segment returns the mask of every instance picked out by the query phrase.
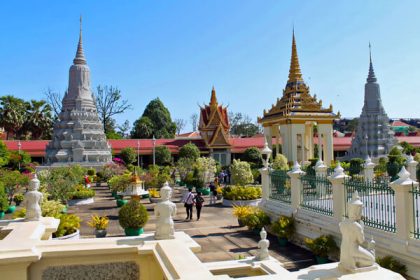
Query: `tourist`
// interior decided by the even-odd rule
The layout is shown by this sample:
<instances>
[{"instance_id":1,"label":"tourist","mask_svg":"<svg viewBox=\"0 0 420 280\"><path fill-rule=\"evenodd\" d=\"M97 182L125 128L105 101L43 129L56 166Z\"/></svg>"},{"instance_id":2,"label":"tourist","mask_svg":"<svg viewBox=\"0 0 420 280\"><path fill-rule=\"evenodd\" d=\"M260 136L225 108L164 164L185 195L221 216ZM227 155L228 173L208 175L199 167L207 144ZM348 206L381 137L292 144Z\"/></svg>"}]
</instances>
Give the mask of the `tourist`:
<instances>
[{"instance_id":1,"label":"tourist","mask_svg":"<svg viewBox=\"0 0 420 280\"><path fill-rule=\"evenodd\" d=\"M187 216L186 220L192 220L192 212L194 201L194 197L195 197L193 193L191 188L188 189L188 194L184 197L183 202L184 202L184 206L186 209Z\"/></svg>"},{"instance_id":2,"label":"tourist","mask_svg":"<svg viewBox=\"0 0 420 280\"><path fill-rule=\"evenodd\" d=\"M85 178L85 182L86 188L90 189L89 188L91 187L91 183L90 179L88 175L85 175L84 180Z\"/></svg>"},{"instance_id":3,"label":"tourist","mask_svg":"<svg viewBox=\"0 0 420 280\"><path fill-rule=\"evenodd\" d=\"M212 181L209 186L210 192L210 200L209 204L215 204L217 199L216 200L217 194L216 187L214 183Z\"/></svg>"},{"instance_id":4,"label":"tourist","mask_svg":"<svg viewBox=\"0 0 420 280\"><path fill-rule=\"evenodd\" d=\"M222 170L219 175L219 181L222 185L224 182L225 175L223 170Z\"/></svg>"},{"instance_id":5,"label":"tourist","mask_svg":"<svg viewBox=\"0 0 420 280\"><path fill-rule=\"evenodd\" d=\"M204 202L204 198L201 196L201 192L197 192L197 194L194 199L195 204L197 213L197 221L200 220L200 215L202 207Z\"/></svg>"}]
</instances>

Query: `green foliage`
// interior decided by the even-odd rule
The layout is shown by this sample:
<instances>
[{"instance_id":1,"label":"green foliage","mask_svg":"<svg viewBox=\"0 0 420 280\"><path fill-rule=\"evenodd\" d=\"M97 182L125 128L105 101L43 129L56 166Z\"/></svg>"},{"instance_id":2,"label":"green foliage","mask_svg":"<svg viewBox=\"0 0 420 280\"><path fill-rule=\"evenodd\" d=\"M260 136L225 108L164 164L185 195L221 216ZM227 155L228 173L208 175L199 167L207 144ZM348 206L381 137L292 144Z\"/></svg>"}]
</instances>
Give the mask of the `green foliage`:
<instances>
[{"instance_id":1,"label":"green foliage","mask_svg":"<svg viewBox=\"0 0 420 280\"><path fill-rule=\"evenodd\" d=\"M31 158L29 154L26 152L21 150L20 152L18 151L11 151L9 154L9 161L7 166L12 169L17 170L19 167L19 162L21 167L24 165L28 164L31 162Z\"/></svg>"},{"instance_id":2,"label":"green foliage","mask_svg":"<svg viewBox=\"0 0 420 280\"><path fill-rule=\"evenodd\" d=\"M124 161L126 165L131 164L132 164L137 161L137 153L135 149L131 147L126 147L121 150L120 156L123 161Z\"/></svg>"},{"instance_id":3,"label":"green foliage","mask_svg":"<svg viewBox=\"0 0 420 280\"><path fill-rule=\"evenodd\" d=\"M123 137L118 133L114 131L110 131L106 132L106 138L109 139L123 139Z\"/></svg>"},{"instance_id":4,"label":"green foliage","mask_svg":"<svg viewBox=\"0 0 420 280\"><path fill-rule=\"evenodd\" d=\"M410 144L405 141L404 141L400 143L400 146L403 148L402 153L405 154L410 155L408 154L413 154L416 150L416 148Z\"/></svg>"},{"instance_id":5,"label":"green foliage","mask_svg":"<svg viewBox=\"0 0 420 280\"><path fill-rule=\"evenodd\" d=\"M19 137L18 133L21 130L26 119L26 115L27 103L23 100L10 95L0 96L0 126L3 127L7 134L7 141L9 138L9 132Z\"/></svg>"},{"instance_id":6,"label":"green foliage","mask_svg":"<svg viewBox=\"0 0 420 280\"><path fill-rule=\"evenodd\" d=\"M397 147L393 147L389 153L388 156L388 161L391 162L395 162L399 164L400 166L404 165L405 161L405 157L402 154L399 148Z\"/></svg>"},{"instance_id":7,"label":"green foliage","mask_svg":"<svg viewBox=\"0 0 420 280\"><path fill-rule=\"evenodd\" d=\"M190 143L184 145L180 148L179 153L179 158L182 159L186 158L190 159L195 160L200 157L200 152L197 146L194 144L190 142Z\"/></svg>"},{"instance_id":8,"label":"green foliage","mask_svg":"<svg viewBox=\"0 0 420 280\"><path fill-rule=\"evenodd\" d=\"M176 124L172 121L169 110L166 108L159 98L156 98L149 103L146 107L143 113L142 117L135 121L131 133L132 138L147 138L149 139L153 137L153 135L157 138L174 138L176 130Z\"/></svg>"},{"instance_id":9,"label":"green foliage","mask_svg":"<svg viewBox=\"0 0 420 280\"><path fill-rule=\"evenodd\" d=\"M289 170L288 161L286 157L282 154L277 154L272 164L272 168L276 170Z\"/></svg>"},{"instance_id":10,"label":"green foliage","mask_svg":"<svg viewBox=\"0 0 420 280\"><path fill-rule=\"evenodd\" d=\"M62 213L65 208L65 206L61 203L59 201L53 200L47 200L46 196L44 194L44 200L41 206L42 214L42 216L46 217L50 217L59 218L62 214Z\"/></svg>"},{"instance_id":11,"label":"green foliage","mask_svg":"<svg viewBox=\"0 0 420 280\"><path fill-rule=\"evenodd\" d=\"M9 200L9 205L13 201L13 197L16 192L22 187L27 186L29 182L29 178L18 171L1 170L0 173L0 182L3 184L4 188Z\"/></svg>"},{"instance_id":12,"label":"green foliage","mask_svg":"<svg viewBox=\"0 0 420 280\"><path fill-rule=\"evenodd\" d=\"M16 194L15 194L13 198L13 200L16 204L17 205L21 203L22 203L22 202L24 199L24 195L20 193Z\"/></svg>"},{"instance_id":13,"label":"green foliage","mask_svg":"<svg viewBox=\"0 0 420 280\"><path fill-rule=\"evenodd\" d=\"M258 199L262 197L262 188L259 186L227 186L222 189L223 198L225 199L232 200L251 200Z\"/></svg>"},{"instance_id":14,"label":"green foliage","mask_svg":"<svg viewBox=\"0 0 420 280\"><path fill-rule=\"evenodd\" d=\"M195 160L191 158L185 157L181 158L176 162L176 168L180 174L181 180L185 182L186 179L188 174L192 172L194 168Z\"/></svg>"},{"instance_id":15,"label":"green foliage","mask_svg":"<svg viewBox=\"0 0 420 280\"><path fill-rule=\"evenodd\" d=\"M279 220L273 223L271 227L272 230L278 237L290 239L293 235L295 230L294 222L294 218L285 216L281 215L283 216L280 216Z\"/></svg>"},{"instance_id":16,"label":"green foliage","mask_svg":"<svg viewBox=\"0 0 420 280\"><path fill-rule=\"evenodd\" d=\"M69 195L70 199L83 199L90 198L95 196L95 191L92 189L88 189L86 188L82 185L78 185L74 188L76 189Z\"/></svg>"},{"instance_id":17,"label":"green foliage","mask_svg":"<svg viewBox=\"0 0 420 280\"><path fill-rule=\"evenodd\" d=\"M8 198L4 187L3 183L0 183L0 212L6 212L9 206Z\"/></svg>"},{"instance_id":18,"label":"green foliage","mask_svg":"<svg viewBox=\"0 0 420 280\"><path fill-rule=\"evenodd\" d=\"M352 158L350 161L350 165L349 172L351 176L355 175L360 174L363 169L363 166L364 160L360 158Z\"/></svg>"},{"instance_id":19,"label":"green foliage","mask_svg":"<svg viewBox=\"0 0 420 280\"><path fill-rule=\"evenodd\" d=\"M123 206L122 207L119 212L119 222L120 224L124 229L129 228L143 228L144 226L147 222L149 217L148 216L147 209L139 202L135 200L130 200L128 203Z\"/></svg>"},{"instance_id":20,"label":"green foliage","mask_svg":"<svg viewBox=\"0 0 420 280\"><path fill-rule=\"evenodd\" d=\"M405 277L407 272L407 270L406 266L391 256L386 256L382 257L378 257L376 258L376 262L382 267L390 270L400 274Z\"/></svg>"},{"instance_id":21,"label":"green foliage","mask_svg":"<svg viewBox=\"0 0 420 280\"><path fill-rule=\"evenodd\" d=\"M170 150L169 149L167 146L157 146L155 149L155 160L157 165L170 165L171 163L171 159L172 159Z\"/></svg>"},{"instance_id":22,"label":"green foliage","mask_svg":"<svg viewBox=\"0 0 420 280\"><path fill-rule=\"evenodd\" d=\"M262 210L259 208L255 207L253 213L250 215L245 216L242 220L242 221L248 228L250 230L258 229L259 230L263 227L270 224L270 219L268 215Z\"/></svg>"},{"instance_id":23,"label":"green foliage","mask_svg":"<svg viewBox=\"0 0 420 280\"><path fill-rule=\"evenodd\" d=\"M203 186L203 184L207 183L213 180L214 175L217 169L216 166L216 162L213 158L209 157L198 157L195 163L196 173L194 173L194 177L200 181L201 182L201 186Z\"/></svg>"},{"instance_id":24,"label":"green foliage","mask_svg":"<svg viewBox=\"0 0 420 280\"><path fill-rule=\"evenodd\" d=\"M254 163L255 165L260 166L262 165L262 158L261 151L256 147L250 147L245 150L241 158L242 160L250 163Z\"/></svg>"},{"instance_id":25,"label":"green foliage","mask_svg":"<svg viewBox=\"0 0 420 280\"><path fill-rule=\"evenodd\" d=\"M108 184L111 190L117 192L122 192L126 190L131 184L132 178L131 174L127 173L126 174L120 175L116 175L112 177L112 178L108 180Z\"/></svg>"},{"instance_id":26,"label":"green foliage","mask_svg":"<svg viewBox=\"0 0 420 280\"><path fill-rule=\"evenodd\" d=\"M258 124L254 124L249 116L241 113L234 113L230 112L228 116L229 117L230 129L230 134L234 135L238 135L245 136L249 137L261 132L261 128Z\"/></svg>"},{"instance_id":27,"label":"green foliage","mask_svg":"<svg viewBox=\"0 0 420 280\"><path fill-rule=\"evenodd\" d=\"M253 177L250 165L248 162L233 159L233 163L231 166L231 177L234 183L238 185L245 186L243 185L249 184L253 182Z\"/></svg>"},{"instance_id":28,"label":"green foliage","mask_svg":"<svg viewBox=\"0 0 420 280\"><path fill-rule=\"evenodd\" d=\"M54 234L53 232L53 237L60 237L71 234L77 231L80 227L80 225L81 219L77 216L73 214L61 214L59 218L60 219L60 223L56 232Z\"/></svg>"},{"instance_id":29,"label":"green foliage","mask_svg":"<svg viewBox=\"0 0 420 280\"><path fill-rule=\"evenodd\" d=\"M126 168L122 165L113 163L109 163L104 166L100 174L98 174L98 176L101 175L100 178L102 178L103 181L107 181L113 177L113 176L120 175L124 174L126 172Z\"/></svg>"},{"instance_id":30,"label":"green foliage","mask_svg":"<svg viewBox=\"0 0 420 280\"><path fill-rule=\"evenodd\" d=\"M3 141L0 140L0 167L7 165L9 162L10 153Z\"/></svg>"},{"instance_id":31,"label":"green foliage","mask_svg":"<svg viewBox=\"0 0 420 280\"><path fill-rule=\"evenodd\" d=\"M332 235L322 235L315 239L312 239L306 238L305 241L306 246L316 255L320 257L328 257L328 254L335 250L339 249L338 248L334 239Z\"/></svg>"}]
</instances>

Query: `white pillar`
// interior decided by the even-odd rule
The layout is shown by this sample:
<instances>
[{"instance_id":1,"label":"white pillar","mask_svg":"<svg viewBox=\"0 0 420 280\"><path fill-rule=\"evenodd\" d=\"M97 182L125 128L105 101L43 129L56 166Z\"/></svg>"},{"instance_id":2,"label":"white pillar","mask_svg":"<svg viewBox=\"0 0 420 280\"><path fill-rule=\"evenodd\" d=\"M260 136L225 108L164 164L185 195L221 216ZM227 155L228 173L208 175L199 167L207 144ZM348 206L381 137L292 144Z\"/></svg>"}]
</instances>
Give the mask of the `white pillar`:
<instances>
[{"instance_id":1,"label":"white pillar","mask_svg":"<svg viewBox=\"0 0 420 280\"><path fill-rule=\"evenodd\" d=\"M288 175L291 179L291 204L293 211L297 210L300 206L301 196L301 188L302 190L301 181L300 177L306 173L301 170L300 166L296 160L295 163L292 169L292 170L287 173Z\"/></svg>"},{"instance_id":2,"label":"white pillar","mask_svg":"<svg viewBox=\"0 0 420 280\"><path fill-rule=\"evenodd\" d=\"M316 176L320 176L325 177L327 175L327 171L328 167L324 164L322 160L318 160L315 166Z\"/></svg>"},{"instance_id":3,"label":"white pillar","mask_svg":"<svg viewBox=\"0 0 420 280\"><path fill-rule=\"evenodd\" d=\"M410 178L415 181L418 181L419 178L417 178L417 168L418 162L414 160L413 156L411 155L410 155L407 160L407 170L410 174Z\"/></svg>"},{"instance_id":4,"label":"white pillar","mask_svg":"<svg viewBox=\"0 0 420 280\"><path fill-rule=\"evenodd\" d=\"M270 195L270 183L269 168L266 168L264 167L260 169L261 176L262 190L262 199L264 200L268 200Z\"/></svg>"},{"instance_id":5,"label":"white pillar","mask_svg":"<svg viewBox=\"0 0 420 280\"><path fill-rule=\"evenodd\" d=\"M363 166L364 168L363 173L364 171L364 178L365 182L373 182L374 178L374 170L375 164L372 162L370 157L368 156Z\"/></svg>"},{"instance_id":6,"label":"white pillar","mask_svg":"<svg viewBox=\"0 0 420 280\"><path fill-rule=\"evenodd\" d=\"M337 166L334 170L334 174L332 176L328 176L328 180L332 183L333 199L333 216L337 221L341 221L344 215L345 215L346 195L344 183L344 180L350 176L344 174L344 170L341 166L339 161Z\"/></svg>"},{"instance_id":7,"label":"white pillar","mask_svg":"<svg viewBox=\"0 0 420 280\"><path fill-rule=\"evenodd\" d=\"M419 183L414 181L410 178L410 174L403 166L398 174L399 178L390 184L392 188L395 192L395 202L396 224L396 236L403 240L408 240L412 235L412 231L414 227L413 218L413 196L410 192L412 189L412 187L418 187Z\"/></svg>"},{"instance_id":8,"label":"white pillar","mask_svg":"<svg viewBox=\"0 0 420 280\"><path fill-rule=\"evenodd\" d=\"M323 134L324 146L324 150L323 148L324 154L324 163L328 166L330 166L332 161L334 160L333 147L333 135L332 124L318 124L318 132Z\"/></svg>"}]
</instances>

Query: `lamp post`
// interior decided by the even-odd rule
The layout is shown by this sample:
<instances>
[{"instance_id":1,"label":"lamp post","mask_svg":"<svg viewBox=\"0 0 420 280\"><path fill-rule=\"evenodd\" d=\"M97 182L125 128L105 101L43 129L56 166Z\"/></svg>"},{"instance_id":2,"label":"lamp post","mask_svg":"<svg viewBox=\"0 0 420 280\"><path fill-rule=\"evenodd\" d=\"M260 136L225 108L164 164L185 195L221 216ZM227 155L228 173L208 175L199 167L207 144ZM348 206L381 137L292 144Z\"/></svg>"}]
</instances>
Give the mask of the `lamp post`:
<instances>
[{"instance_id":1,"label":"lamp post","mask_svg":"<svg viewBox=\"0 0 420 280\"><path fill-rule=\"evenodd\" d=\"M140 165L140 159L139 161L140 157L139 152L140 146L140 142L141 141L137 140L137 167L141 166Z\"/></svg>"},{"instance_id":2,"label":"lamp post","mask_svg":"<svg viewBox=\"0 0 420 280\"><path fill-rule=\"evenodd\" d=\"M368 151L368 136L366 133L365 138L366 152L366 157L368 157L369 156Z\"/></svg>"},{"instance_id":3,"label":"lamp post","mask_svg":"<svg viewBox=\"0 0 420 280\"><path fill-rule=\"evenodd\" d=\"M18 170L20 171L21 168L20 163L21 159L20 158L20 153L22 144L21 143L19 139L17 146L18 144L18 157L19 155L18 160Z\"/></svg>"},{"instance_id":4,"label":"lamp post","mask_svg":"<svg viewBox=\"0 0 420 280\"><path fill-rule=\"evenodd\" d=\"M261 152L264 166L265 169L268 169L268 163L270 156L272 152L272 151L268 146L267 140L265 137L265 142L264 147Z\"/></svg>"},{"instance_id":5,"label":"lamp post","mask_svg":"<svg viewBox=\"0 0 420 280\"><path fill-rule=\"evenodd\" d=\"M154 134L152 139L153 143L153 165L155 165L155 150L156 140Z\"/></svg>"}]
</instances>

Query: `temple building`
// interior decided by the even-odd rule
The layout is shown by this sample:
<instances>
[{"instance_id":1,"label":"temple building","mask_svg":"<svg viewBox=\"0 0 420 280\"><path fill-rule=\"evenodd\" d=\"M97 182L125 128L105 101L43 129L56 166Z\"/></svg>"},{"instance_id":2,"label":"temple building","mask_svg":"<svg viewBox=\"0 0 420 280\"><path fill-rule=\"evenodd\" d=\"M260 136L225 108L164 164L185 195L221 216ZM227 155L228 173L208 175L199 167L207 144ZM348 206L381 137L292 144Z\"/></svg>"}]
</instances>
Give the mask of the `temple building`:
<instances>
[{"instance_id":1,"label":"temple building","mask_svg":"<svg viewBox=\"0 0 420 280\"><path fill-rule=\"evenodd\" d=\"M359 120L355 137L352 141L352 145L347 154L347 158L356 158L354 157L364 158L368 156L375 158L386 156L394 145L396 145L398 141L394 138L394 133L390 128L389 123L389 119L383 107L380 92L380 88L375 75L370 51L370 60L368 76L365 85L364 105Z\"/></svg>"},{"instance_id":2,"label":"temple building","mask_svg":"<svg viewBox=\"0 0 420 280\"><path fill-rule=\"evenodd\" d=\"M304 82L300 69L294 32L293 31L291 61L288 80L282 97L276 101L268 111L264 110L263 117L257 120L264 128L264 134L270 147L272 137L275 137L275 149L278 153L280 141L282 142L282 148L281 152L286 156L289 161L305 162L312 158L315 158L314 151L314 127L316 124L322 148L320 155L324 160L326 165L330 165L334 158L333 153L333 121L339 117L339 114L334 114L332 104L327 108L322 108L322 100L317 100L316 95L312 96L309 91L309 87Z\"/></svg>"},{"instance_id":3,"label":"temple building","mask_svg":"<svg viewBox=\"0 0 420 280\"><path fill-rule=\"evenodd\" d=\"M90 71L87 65L83 50L82 39L82 27L80 21L80 33L76 56L69 71L69 84L68 89L62 101L62 108L57 120L54 125L53 130L53 136L46 148L46 157L47 165L60 166L72 163L77 163L86 166L98 167L112 161L111 149L106 139L103 126L98 116L95 100L91 90L90 77Z\"/></svg>"},{"instance_id":4,"label":"temple building","mask_svg":"<svg viewBox=\"0 0 420 280\"><path fill-rule=\"evenodd\" d=\"M206 147L209 151L209 154L223 166L230 165L231 159L231 145L229 141L229 131L230 127L228 118L227 107L223 107L222 105L218 105L215 88L213 86L211 94L210 104L200 108L200 117L198 129Z\"/></svg>"}]
</instances>

